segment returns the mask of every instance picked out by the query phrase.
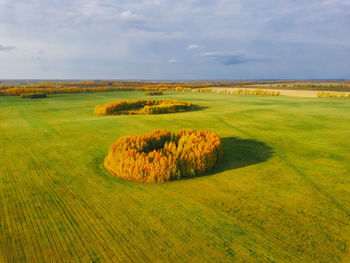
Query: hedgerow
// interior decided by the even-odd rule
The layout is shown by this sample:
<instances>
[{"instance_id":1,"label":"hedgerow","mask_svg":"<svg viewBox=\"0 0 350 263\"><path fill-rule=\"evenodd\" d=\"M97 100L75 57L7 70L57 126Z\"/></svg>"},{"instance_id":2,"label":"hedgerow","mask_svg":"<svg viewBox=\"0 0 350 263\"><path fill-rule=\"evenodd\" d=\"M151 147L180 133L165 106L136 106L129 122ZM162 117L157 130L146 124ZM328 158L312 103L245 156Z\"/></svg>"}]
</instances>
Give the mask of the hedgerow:
<instances>
[{"instance_id":1,"label":"hedgerow","mask_svg":"<svg viewBox=\"0 0 350 263\"><path fill-rule=\"evenodd\" d=\"M154 114L171 113L188 111L192 109L193 105L189 102L185 102L177 100L127 100L123 101L117 101L102 105L95 106L94 113L98 115L110 115L133 114Z\"/></svg>"},{"instance_id":2,"label":"hedgerow","mask_svg":"<svg viewBox=\"0 0 350 263\"><path fill-rule=\"evenodd\" d=\"M247 95L251 95L270 96L278 96L280 95L280 91L267 90L259 89L250 89L242 88L234 90L230 89L219 89L203 88L199 88L201 89L197 89L193 90L196 92L203 93L223 94L230 94Z\"/></svg>"},{"instance_id":3,"label":"hedgerow","mask_svg":"<svg viewBox=\"0 0 350 263\"><path fill-rule=\"evenodd\" d=\"M163 91L147 91L145 94L149 96L156 96L163 95Z\"/></svg>"},{"instance_id":4,"label":"hedgerow","mask_svg":"<svg viewBox=\"0 0 350 263\"><path fill-rule=\"evenodd\" d=\"M346 98L346 97L350 98L350 93L348 94L347 94L343 92L339 92L337 93L329 91L321 91L317 93L317 97L322 98Z\"/></svg>"},{"instance_id":5,"label":"hedgerow","mask_svg":"<svg viewBox=\"0 0 350 263\"><path fill-rule=\"evenodd\" d=\"M166 130L157 130L145 135L132 135L120 138L118 141L112 144L106 157L104 163L105 168L113 175L126 179L143 181L148 182L164 182L184 178L200 176L211 170L218 162L222 157L223 153L221 140L219 136L212 132L203 130L199 131L191 129L187 129L172 133Z\"/></svg>"}]
</instances>

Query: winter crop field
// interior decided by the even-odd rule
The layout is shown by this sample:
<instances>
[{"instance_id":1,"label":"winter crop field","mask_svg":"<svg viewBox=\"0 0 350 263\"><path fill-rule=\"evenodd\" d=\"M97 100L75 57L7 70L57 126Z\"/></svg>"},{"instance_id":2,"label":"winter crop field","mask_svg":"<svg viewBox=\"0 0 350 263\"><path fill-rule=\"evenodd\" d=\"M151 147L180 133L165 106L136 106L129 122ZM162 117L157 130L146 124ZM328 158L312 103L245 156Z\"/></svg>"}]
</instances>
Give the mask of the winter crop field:
<instances>
[{"instance_id":1,"label":"winter crop field","mask_svg":"<svg viewBox=\"0 0 350 263\"><path fill-rule=\"evenodd\" d=\"M115 92L50 95L42 99L23 99L19 97L0 97L0 262L215 262L349 262L350 218L350 108L349 98L311 98L171 92L165 92L162 98L187 101L199 106L197 110L172 114L100 116L94 115L94 107L118 100L135 100L148 98L143 91L119 91ZM155 184L126 180L110 175L103 166L110 145L120 137L132 134L145 134L154 130L178 131L185 128L214 131L221 137L223 148L223 159L207 176Z\"/></svg>"}]
</instances>

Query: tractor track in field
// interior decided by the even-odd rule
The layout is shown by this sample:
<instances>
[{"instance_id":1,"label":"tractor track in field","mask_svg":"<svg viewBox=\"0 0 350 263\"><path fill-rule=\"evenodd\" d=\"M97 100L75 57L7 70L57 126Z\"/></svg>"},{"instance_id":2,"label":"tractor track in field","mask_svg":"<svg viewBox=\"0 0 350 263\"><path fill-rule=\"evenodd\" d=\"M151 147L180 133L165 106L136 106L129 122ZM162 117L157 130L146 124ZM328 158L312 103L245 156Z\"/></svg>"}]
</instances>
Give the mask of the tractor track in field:
<instances>
[{"instance_id":1,"label":"tractor track in field","mask_svg":"<svg viewBox=\"0 0 350 263\"><path fill-rule=\"evenodd\" d=\"M350 218L350 208L346 207L333 196L320 186L309 176L307 174L297 167L285 157L283 153L280 153L274 150L274 153L289 167L293 170L301 177L316 191L323 195L327 199L336 207L344 213L345 213L348 218ZM244 130L234 126L222 119L215 115L211 114L211 116L219 121L228 127L229 127L252 139L258 140L256 139L259 139L255 137L245 131Z\"/></svg>"},{"instance_id":2,"label":"tractor track in field","mask_svg":"<svg viewBox=\"0 0 350 263\"><path fill-rule=\"evenodd\" d=\"M0 117L0 262L163 262L237 262L337 262L346 259L344 249L338 247L347 241L348 206L347 199L342 203L344 191L338 195L335 188L329 188L308 169L303 170L304 164L286 147L280 148L279 142L272 139L266 139L278 148L269 162L251 163L248 168L224 166L208 176L187 181L183 180L160 185L143 184L112 177L101 166L110 140L133 131L141 131L166 126L174 128L191 127L216 129L219 133L254 139L250 134L260 135L255 129L249 130L248 126L239 125L231 118L232 108L225 108L224 100L212 104L212 98L208 98L208 105L219 105L218 111L213 107L196 115L180 118L157 117L151 122L138 118L133 121L109 122L113 117L93 117L81 109L87 105L74 100L61 101L68 104L54 104L55 110L44 112L47 107L40 107L29 101L9 105L15 105L10 109L5 107ZM237 157L229 155L226 164ZM246 149L242 143L237 149ZM232 152L227 142L228 153ZM196 123L198 116L203 117ZM93 120L105 120L100 123ZM51 103L50 98L44 102ZM331 187L335 186L331 180Z\"/></svg>"},{"instance_id":3,"label":"tractor track in field","mask_svg":"<svg viewBox=\"0 0 350 263\"><path fill-rule=\"evenodd\" d=\"M72 184L64 175L70 172L64 167L51 161L41 149L32 147L29 137L25 144L19 146L18 151L29 158L24 163L21 159L17 162L16 177L20 180L24 180L33 186L29 189L12 187L12 196L19 196L21 200L27 200L29 194L34 193L42 200L37 208L33 202L20 203L15 206L20 208L24 215L25 222L22 222L30 235L22 233L15 221L5 223L5 225L12 224L14 230L22 241L23 246L22 250L28 262L37 262L45 258L56 258L57 262L66 260L68 255L74 255L78 257L77 261L83 262L86 257L81 250L76 250L73 244L77 243L86 248L86 253L93 259L97 253L89 246L89 241L98 240L102 249L98 249L100 256L105 259L122 261L145 260L151 261L142 251L133 249L131 240L127 242L130 246L121 246L117 243L110 243L103 239L94 223L94 219L102 216L98 213L94 213L87 201L79 197L84 195L81 189L75 187L73 192ZM216 242L229 240L249 250L253 244L264 244L263 247L268 246L267 238L255 231L254 227L246 225L244 231L239 227L240 222L224 213L215 213L216 222L220 222L221 229L225 229L221 235L211 234L217 237ZM104 224L113 233L123 234L119 229L127 220L118 220L112 224L104 220ZM94 185L84 173L88 172L83 169L76 179L93 191ZM172 241L181 238L178 231L164 225L168 230L163 229L163 233L167 232L173 236ZM12 154L6 155L4 152L3 156L4 163L10 164L14 161ZM99 211L109 211L108 203L99 203ZM271 253L277 257L285 258L283 251L276 249ZM281 241L277 234L270 242L275 243L275 247L279 247ZM137 205L137 200L131 196L128 206ZM75 218L84 218L84 225L76 223ZM12 169L5 167L5 175L10 176ZM180 210L175 213L185 217L186 213ZM53 187L55 180L59 180L61 185ZM125 235L118 237L125 241L129 238ZM271 261L270 257L259 255L267 261ZM242 236L233 234L243 232L249 234ZM41 216L47 217L43 222L38 221ZM209 221L207 226L214 227L213 221ZM228 220L234 221L227 225L223 222ZM52 171L56 171L61 175L53 175ZM9 249L16 244L7 244ZM65 235L61 234L61 229L65 229ZM164 192L165 195L171 198L171 194ZM116 249L123 252L116 255ZM27 167L26 171L22 171L21 167ZM66 193L62 201L62 191ZM184 196L189 203L191 198ZM202 209L208 209L208 207L201 205ZM62 218L58 223L56 217ZM54 257L59 254L62 258ZM35 248L29 244L36 244ZM78 213L85 210L84 214ZM50 244L46 248L44 244ZM184 207L186 212L189 209ZM77 160L69 160L73 162ZM196 242L200 242L199 238Z\"/></svg>"}]
</instances>

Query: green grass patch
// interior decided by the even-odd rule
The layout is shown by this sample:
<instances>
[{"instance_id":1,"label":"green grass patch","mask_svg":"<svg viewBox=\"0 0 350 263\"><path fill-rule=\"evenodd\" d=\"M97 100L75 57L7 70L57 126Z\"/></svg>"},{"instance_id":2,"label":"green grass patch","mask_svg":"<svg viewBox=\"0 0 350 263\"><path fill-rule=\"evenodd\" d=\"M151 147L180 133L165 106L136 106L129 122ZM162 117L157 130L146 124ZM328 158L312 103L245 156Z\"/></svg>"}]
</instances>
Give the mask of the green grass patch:
<instances>
[{"instance_id":1,"label":"green grass patch","mask_svg":"<svg viewBox=\"0 0 350 263\"><path fill-rule=\"evenodd\" d=\"M163 95L164 99L179 99L203 106L203 110L180 114L113 116L94 116L92 110L95 106L118 100L130 100L147 99L144 91L53 95L44 100L23 100L18 97L0 97L0 262L269 262L349 262L350 216L350 105L348 99L332 99L250 96L170 92ZM103 161L111 144L121 137L131 134L145 134L156 129L166 129L172 132L185 128L214 131L222 138L224 157L217 167L207 176L161 184L149 184L115 178L103 169Z\"/></svg>"}]
</instances>

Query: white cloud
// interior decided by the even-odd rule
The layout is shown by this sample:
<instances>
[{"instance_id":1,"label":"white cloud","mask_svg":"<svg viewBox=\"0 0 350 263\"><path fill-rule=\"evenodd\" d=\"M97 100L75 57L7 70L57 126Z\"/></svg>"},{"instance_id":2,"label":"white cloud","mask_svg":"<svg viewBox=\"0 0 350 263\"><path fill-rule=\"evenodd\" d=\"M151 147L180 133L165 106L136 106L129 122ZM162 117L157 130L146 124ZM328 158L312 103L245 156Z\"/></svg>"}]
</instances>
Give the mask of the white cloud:
<instances>
[{"instance_id":1,"label":"white cloud","mask_svg":"<svg viewBox=\"0 0 350 263\"><path fill-rule=\"evenodd\" d=\"M127 10L123 12L120 15L121 20L125 22L140 22L144 21L144 17L142 15L136 14L130 11L131 10Z\"/></svg>"},{"instance_id":2,"label":"white cloud","mask_svg":"<svg viewBox=\"0 0 350 263\"><path fill-rule=\"evenodd\" d=\"M300 77L312 73L309 77L349 77L350 59L350 4L349 0L286 0L282 1L226 0L219 1L199 0L180 0L176 1L162 0L62 0L58 1L36 0L0 0L0 46L0 75L7 77L33 76L37 77L44 76L45 70L51 72L53 77L93 76L97 78L108 72L117 78L120 71L127 78L136 78L144 76L151 78L169 78L175 76L220 78L271 77L277 78L289 76ZM42 59L38 61L30 58L39 56L38 50L44 50L46 54L41 54ZM222 66L240 64L234 71L229 67ZM247 53L235 51L244 48ZM263 58L274 58L273 62Z\"/></svg>"},{"instance_id":3,"label":"white cloud","mask_svg":"<svg viewBox=\"0 0 350 263\"><path fill-rule=\"evenodd\" d=\"M186 48L189 50L194 50L199 48L199 46L195 44L191 44Z\"/></svg>"}]
</instances>

